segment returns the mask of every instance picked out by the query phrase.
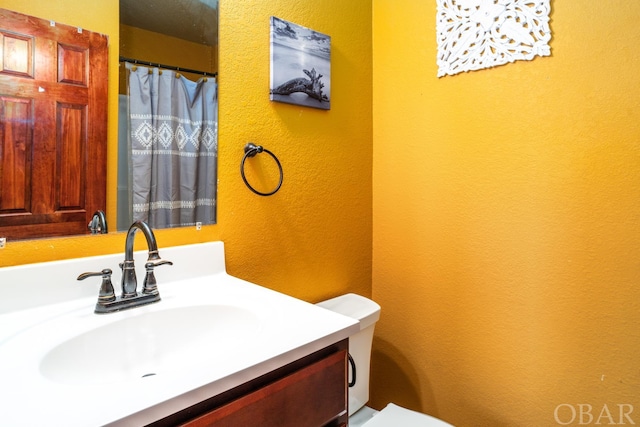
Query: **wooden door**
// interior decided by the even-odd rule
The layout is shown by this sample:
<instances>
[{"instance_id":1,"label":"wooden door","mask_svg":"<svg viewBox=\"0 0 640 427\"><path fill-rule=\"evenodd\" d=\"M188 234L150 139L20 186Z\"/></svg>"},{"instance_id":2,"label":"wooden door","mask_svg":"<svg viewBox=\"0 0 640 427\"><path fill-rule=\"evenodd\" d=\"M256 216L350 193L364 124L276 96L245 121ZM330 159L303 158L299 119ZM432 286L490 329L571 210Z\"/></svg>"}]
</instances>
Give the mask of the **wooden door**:
<instances>
[{"instance_id":1,"label":"wooden door","mask_svg":"<svg viewBox=\"0 0 640 427\"><path fill-rule=\"evenodd\" d=\"M15 239L82 234L87 233L87 225L96 210L104 210L106 202L106 156L108 45L107 36L83 29L0 9L0 236Z\"/></svg>"}]
</instances>

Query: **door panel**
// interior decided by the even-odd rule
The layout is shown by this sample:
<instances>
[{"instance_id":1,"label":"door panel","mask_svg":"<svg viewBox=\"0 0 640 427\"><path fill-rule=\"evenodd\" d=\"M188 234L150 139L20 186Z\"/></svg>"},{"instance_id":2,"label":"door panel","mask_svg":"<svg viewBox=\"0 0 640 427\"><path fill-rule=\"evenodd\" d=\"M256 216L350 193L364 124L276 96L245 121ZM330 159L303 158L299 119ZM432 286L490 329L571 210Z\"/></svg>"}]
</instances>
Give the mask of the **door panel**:
<instances>
[{"instance_id":1,"label":"door panel","mask_svg":"<svg viewBox=\"0 0 640 427\"><path fill-rule=\"evenodd\" d=\"M106 147L108 50L107 37L93 32L0 9L0 109L0 236L15 239L88 233L87 226L95 210L106 210Z\"/></svg>"}]
</instances>

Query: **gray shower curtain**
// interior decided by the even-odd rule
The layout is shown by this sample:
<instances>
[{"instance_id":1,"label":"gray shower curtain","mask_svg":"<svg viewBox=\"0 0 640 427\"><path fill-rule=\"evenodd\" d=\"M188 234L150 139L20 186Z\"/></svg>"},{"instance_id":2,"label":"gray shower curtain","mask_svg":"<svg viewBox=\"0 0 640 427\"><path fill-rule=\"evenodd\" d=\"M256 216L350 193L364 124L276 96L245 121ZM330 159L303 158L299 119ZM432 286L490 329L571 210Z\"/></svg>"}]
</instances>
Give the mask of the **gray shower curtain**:
<instances>
[{"instance_id":1,"label":"gray shower curtain","mask_svg":"<svg viewBox=\"0 0 640 427\"><path fill-rule=\"evenodd\" d=\"M211 224L216 222L217 158L217 84L215 78L209 77L193 82L176 72L126 64L129 71L129 105L133 220L145 220L154 228L192 225L196 223Z\"/></svg>"}]
</instances>

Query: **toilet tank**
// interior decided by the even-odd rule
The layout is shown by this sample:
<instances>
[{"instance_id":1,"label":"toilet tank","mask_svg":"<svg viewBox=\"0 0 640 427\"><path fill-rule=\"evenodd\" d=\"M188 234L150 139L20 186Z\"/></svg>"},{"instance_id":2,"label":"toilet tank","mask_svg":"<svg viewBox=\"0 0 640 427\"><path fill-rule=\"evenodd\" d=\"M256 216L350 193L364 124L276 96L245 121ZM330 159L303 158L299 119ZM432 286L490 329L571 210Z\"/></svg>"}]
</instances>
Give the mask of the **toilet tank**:
<instances>
[{"instance_id":1,"label":"toilet tank","mask_svg":"<svg viewBox=\"0 0 640 427\"><path fill-rule=\"evenodd\" d=\"M372 300L356 294L351 293L343 295L318 303L317 305L343 315L348 316L359 321L361 330L349 337L349 352L355 365L355 384L349 387L349 417L369 401L369 382L372 341L375 325L380 316L380 306ZM353 371L350 363L349 370L349 381L353 382Z\"/></svg>"}]
</instances>

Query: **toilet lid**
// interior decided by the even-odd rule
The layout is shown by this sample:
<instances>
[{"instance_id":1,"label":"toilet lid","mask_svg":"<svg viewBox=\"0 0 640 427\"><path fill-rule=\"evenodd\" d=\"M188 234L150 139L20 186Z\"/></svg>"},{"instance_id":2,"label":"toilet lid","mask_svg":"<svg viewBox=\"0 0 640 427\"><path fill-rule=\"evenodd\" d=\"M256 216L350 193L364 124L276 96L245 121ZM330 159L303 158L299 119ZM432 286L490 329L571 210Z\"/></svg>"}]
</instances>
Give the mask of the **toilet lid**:
<instances>
[{"instance_id":1,"label":"toilet lid","mask_svg":"<svg viewBox=\"0 0 640 427\"><path fill-rule=\"evenodd\" d=\"M364 424L363 427L396 427L400 426L405 427L453 427L452 425L429 415L410 410L391 403L381 411Z\"/></svg>"}]
</instances>

